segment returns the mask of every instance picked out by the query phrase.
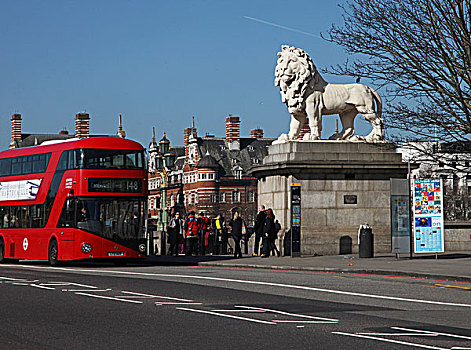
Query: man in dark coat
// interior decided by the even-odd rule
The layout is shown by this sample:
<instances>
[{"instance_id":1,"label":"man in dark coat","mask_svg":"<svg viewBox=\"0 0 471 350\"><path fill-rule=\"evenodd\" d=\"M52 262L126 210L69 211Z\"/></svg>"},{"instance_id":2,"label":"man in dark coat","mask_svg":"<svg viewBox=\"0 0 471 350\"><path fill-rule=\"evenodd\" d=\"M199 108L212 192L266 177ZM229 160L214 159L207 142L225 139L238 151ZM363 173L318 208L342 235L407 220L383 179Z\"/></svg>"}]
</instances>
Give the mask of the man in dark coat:
<instances>
[{"instance_id":1,"label":"man in dark coat","mask_svg":"<svg viewBox=\"0 0 471 350\"><path fill-rule=\"evenodd\" d=\"M233 219L231 219L229 225L231 228L231 234L234 240L234 258L241 258L242 256L241 248L240 246L240 242L242 238L242 232L244 224L243 220L242 219L237 211L235 211L234 214Z\"/></svg>"},{"instance_id":2,"label":"man in dark coat","mask_svg":"<svg viewBox=\"0 0 471 350\"><path fill-rule=\"evenodd\" d=\"M262 205L259 208L259 213L258 213L255 221L254 230L255 234L254 243L254 249L253 256L258 256L259 252L260 241L263 235L263 230L266 217L265 207L266 206Z\"/></svg>"}]
</instances>

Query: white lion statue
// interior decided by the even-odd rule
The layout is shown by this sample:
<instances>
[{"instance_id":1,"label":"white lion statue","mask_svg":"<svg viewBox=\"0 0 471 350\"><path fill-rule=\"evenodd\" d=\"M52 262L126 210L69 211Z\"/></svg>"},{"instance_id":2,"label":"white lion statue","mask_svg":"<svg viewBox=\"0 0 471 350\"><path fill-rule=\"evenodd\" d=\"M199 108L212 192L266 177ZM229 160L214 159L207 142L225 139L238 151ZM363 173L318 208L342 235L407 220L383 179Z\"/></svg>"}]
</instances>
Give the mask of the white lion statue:
<instances>
[{"instance_id":1,"label":"white lion statue","mask_svg":"<svg viewBox=\"0 0 471 350\"><path fill-rule=\"evenodd\" d=\"M330 139L347 140L354 141L361 140L369 142L377 142L384 141L384 129L381 117L382 103L378 93L373 89L365 85L357 83L353 84L330 84L325 81L317 70L311 58L304 50L283 44L282 51L278 53L277 65L275 71L275 85L280 87L282 102L286 103L292 117L288 134L282 134L278 140L296 140L308 116L309 120L310 133L303 136L305 140L319 140L322 128L322 115L339 114L343 130L331 136ZM362 114L367 121L371 123L373 128L369 135L365 137L354 135L354 119L358 113Z\"/></svg>"}]
</instances>

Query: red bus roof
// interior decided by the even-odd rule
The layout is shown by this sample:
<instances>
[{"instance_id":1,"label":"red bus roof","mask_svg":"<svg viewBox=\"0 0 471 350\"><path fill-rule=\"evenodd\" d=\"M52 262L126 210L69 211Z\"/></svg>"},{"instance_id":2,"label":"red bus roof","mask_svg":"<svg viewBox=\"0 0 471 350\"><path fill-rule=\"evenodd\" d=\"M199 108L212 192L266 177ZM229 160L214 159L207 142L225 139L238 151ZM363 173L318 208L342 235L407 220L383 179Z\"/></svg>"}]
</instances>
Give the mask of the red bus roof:
<instances>
[{"instance_id":1,"label":"red bus roof","mask_svg":"<svg viewBox=\"0 0 471 350\"><path fill-rule=\"evenodd\" d=\"M138 150L144 150L143 146L137 142L130 140L117 137L107 136L101 137L93 137L81 139L73 139L53 141L47 141L48 144L8 150L0 152L0 158L5 158L51 152L82 148L95 149L115 149Z\"/></svg>"}]
</instances>

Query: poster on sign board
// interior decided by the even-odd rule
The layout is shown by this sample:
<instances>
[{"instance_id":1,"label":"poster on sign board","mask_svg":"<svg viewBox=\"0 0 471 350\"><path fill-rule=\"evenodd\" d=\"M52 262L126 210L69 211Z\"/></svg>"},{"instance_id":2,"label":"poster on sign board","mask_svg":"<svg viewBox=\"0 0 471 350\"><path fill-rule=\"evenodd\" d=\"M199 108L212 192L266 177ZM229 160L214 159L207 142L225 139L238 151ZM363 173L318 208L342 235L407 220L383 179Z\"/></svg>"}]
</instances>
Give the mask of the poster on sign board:
<instances>
[{"instance_id":1,"label":"poster on sign board","mask_svg":"<svg viewBox=\"0 0 471 350\"><path fill-rule=\"evenodd\" d=\"M414 253L435 253L444 252L444 226L443 203L443 188L441 179L414 179L414 192L413 196L414 214L414 218L413 222L414 228Z\"/></svg>"}]
</instances>

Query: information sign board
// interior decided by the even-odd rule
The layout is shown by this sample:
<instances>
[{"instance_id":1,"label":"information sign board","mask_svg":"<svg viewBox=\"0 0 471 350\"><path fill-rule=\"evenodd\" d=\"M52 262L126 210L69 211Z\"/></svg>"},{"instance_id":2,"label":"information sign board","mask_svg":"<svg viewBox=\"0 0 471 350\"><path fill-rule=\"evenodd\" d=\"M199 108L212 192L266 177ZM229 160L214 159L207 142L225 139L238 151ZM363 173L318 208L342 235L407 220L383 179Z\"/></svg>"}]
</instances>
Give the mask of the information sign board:
<instances>
[{"instance_id":1,"label":"information sign board","mask_svg":"<svg viewBox=\"0 0 471 350\"><path fill-rule=\"evenodd\" d=\"M301 195L301 183L291 183L290 187L291 189L291 251L291 256L293 257L300 256L301 250Z\"/></svg>"},{"instance_id":2,"label":"information sign board","mask_svg":"<svg viewBox=\"0 0 471 350\"><path fill-rule=\"evenodd\" d=\"M444 252L444 227L443 204L443 188L441 179L414 179L414 196L413 200L414 210L414 253L433 253Z\"/></svg>"}]
</instances>

